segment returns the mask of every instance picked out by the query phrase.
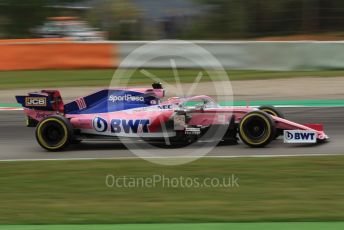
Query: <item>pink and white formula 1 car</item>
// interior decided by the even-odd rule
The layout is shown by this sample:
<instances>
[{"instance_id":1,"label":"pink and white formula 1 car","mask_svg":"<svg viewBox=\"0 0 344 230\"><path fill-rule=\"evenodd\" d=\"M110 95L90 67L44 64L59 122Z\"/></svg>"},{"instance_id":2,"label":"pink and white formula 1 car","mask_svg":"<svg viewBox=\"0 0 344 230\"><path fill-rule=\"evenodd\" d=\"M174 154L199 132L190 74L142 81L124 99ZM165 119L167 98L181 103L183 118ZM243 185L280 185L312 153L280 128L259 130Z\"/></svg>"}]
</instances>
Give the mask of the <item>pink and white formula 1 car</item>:
<instances>
[{"instance_id":1,"label":"pink and white formula 1 car","mask_svg":"<svg viewBox=\"0 0 344 230\"><path fill-rule=\"evenodd\" d=\"M164 100L164 90L160 83L154 83L151 88L131 88L103 89L87 96L81 97L65 105L58 90L43 90L39 92L30 93L26 96L16 96L17 101L22 105L27 116L27 126L36 128L36 139L43 148L52 151L62 150L70 144L77 143L86 138L105 138L118 139L123 137L128 138L142 138L149 141L164 141L167 137L171 144L186 144L205 139L227 141L234 144L238 141L237 134L243 142L252 147L261 147L265 146L282 134L286 143L313 143L325 141L328 137L320 124L311 124L303 125L284 119L282 114L272 106L263 106L258 109L247 107L221 107L211 98L207 96L196 96L185 98L171 98ZM222 132L210 131L213 127L221 128Z\"/></svg>"}]
</instances>

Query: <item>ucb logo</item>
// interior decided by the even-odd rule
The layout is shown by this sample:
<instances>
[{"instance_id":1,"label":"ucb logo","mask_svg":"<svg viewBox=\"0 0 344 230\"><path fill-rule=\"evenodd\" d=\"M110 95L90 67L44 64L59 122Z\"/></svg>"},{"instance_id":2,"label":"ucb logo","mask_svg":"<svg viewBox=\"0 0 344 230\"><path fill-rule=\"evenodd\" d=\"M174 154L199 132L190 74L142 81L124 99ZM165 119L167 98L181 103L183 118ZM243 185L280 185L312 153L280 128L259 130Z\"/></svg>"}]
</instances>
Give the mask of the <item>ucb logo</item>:
<instances>
[{"instance_id":1,"label":"ucb logo","mask_svg":"<svg viewBox=\"0 0 344 230\"><path fill-rule=\"evenodd\" d=\"M315 143L316 141L316 134L314 131L302 130L285 130L284 133L284 141L287 143Z\"/></svg>"},{"instance_id":2,"label":"ucb logo","mask_svg":"<svg viewBox=\"0 0 344 230\"><path fill-rule=\"evenodd\" d=\"M92 125L93 123L93 127L96 131L100 132L104 132L106 131L108 127L107 122L106 120L100 117L95 117L93 120Z\"/></svg>"}]
</instances>

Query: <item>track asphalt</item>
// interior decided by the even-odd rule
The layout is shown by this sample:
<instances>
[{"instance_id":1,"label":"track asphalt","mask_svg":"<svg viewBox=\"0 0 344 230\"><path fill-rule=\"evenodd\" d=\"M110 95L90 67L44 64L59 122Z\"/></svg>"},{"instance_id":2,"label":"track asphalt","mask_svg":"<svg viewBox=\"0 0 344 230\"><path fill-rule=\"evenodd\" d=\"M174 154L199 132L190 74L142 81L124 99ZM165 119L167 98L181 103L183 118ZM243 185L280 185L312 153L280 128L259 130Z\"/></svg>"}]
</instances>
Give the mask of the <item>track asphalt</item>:
<instances>
[{"instance_id":1,"label":"track asphalt","mask_svg":"<svg viewBox=\"0 0 344 230\"><path fill-rule=\"evenodd\" d=\"M108 142L85 141L78 145L72 146L65 151L61 152L48 152L44 150L37 144L34 134L34 128L25 128L24 115L22 111L0 111L0 160L34 160L43 159L47 160L60 159L96 159L119 158L128 158L137 157L121 143ZM281 138L278 139L265 148L256 149L248 147L242 143L234 146L222 145L216 147L208 153L208 156L218 157L279 156L297 155L295 156L311 155L344 154L344 115L344 107L295 107L291 108L281 108L287 119L301 123L324 123L325 131L329 136L331 140L327 143L315 145L289 144L284 144ZM173 157L179 151L175 149L152 149L148 150L162 157ZM197 147L189 150L191 151L197 151Z\"/></svg>"}]
</instances>

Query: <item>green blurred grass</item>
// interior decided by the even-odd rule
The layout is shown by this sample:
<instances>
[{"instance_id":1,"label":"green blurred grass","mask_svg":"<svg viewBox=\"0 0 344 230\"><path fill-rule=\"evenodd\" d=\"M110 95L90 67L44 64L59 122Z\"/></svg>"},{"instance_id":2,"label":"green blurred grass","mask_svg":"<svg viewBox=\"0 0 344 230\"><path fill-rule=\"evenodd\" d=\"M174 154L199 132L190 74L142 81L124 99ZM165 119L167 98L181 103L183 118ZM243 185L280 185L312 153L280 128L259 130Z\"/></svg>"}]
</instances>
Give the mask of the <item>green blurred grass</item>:
<instances>
[{"instance_id":1,"label":"green blurred grass","mask_svg":"<svg viewBox=\"0 0 344 230\"><path fill-rule=\"evenodd\" d=\"M335 230L343 229L344 225L344 222L276 222L274 223L195 223L175 224L171 223L165 224L101 224L79 225L75 224L71 225L0 225L0 230L56 230L86 230L90 229L95 230L162 230L160 229L169 230L174 230L178 229L189 230L226 230L230 229L241 230L293 230L297 229L308 230Z\"/></svg>"},{"instance_id":2,"label":"green blurred grass","mask_svg":"<svg viewBox=\"0 0 344 230\"><path fill-rule=\"evenodd\" d=\"M41 224L142 223L220 222L262 221L331 221L344 220L344 156L324 156L322 157L256 158L202 159L189 164L177 166L165 166L155 165L142 160L53 161L25 162L0 162L0 192L1 196L0 205L0 224ZM105 184L105 177L110 174L117 176L150 177L157 174L167 177L211 177L222 178L234 174L239 178L238 182L241 187L227 188L164 188L160 185L152 188L108 188Z\"/></svg>"},{"instance_id":3,"label":"green blurred grass","mask_svg":"<svg viewBox=\"0 0 344 230\"><path fill-rule=\"evenodd\" d=\"M29 71L0 71L0 89L23 88L61 87L70 86L108 86L110 83L115 70L107 69L102 69L96 70L51 70ZM241 80L264 79L285 78L302 77L306 77L310 76L315 77L323 77L344 76L344 70L312 71L246 71L234 70L232 71L227 71L230 80ZM178 70L182 84L185 83L193 82L200 70L186 69L180 69ZM148 71L167 82L174 82L173 73L171 69L148 69ZM138 70L134 72L129 84L145 84L150 83L153 81ZM205 71L202 81L209 81L210 79L207 73ZM129 76L123 76L124 80Z\"/></svg>"}]
</instances>

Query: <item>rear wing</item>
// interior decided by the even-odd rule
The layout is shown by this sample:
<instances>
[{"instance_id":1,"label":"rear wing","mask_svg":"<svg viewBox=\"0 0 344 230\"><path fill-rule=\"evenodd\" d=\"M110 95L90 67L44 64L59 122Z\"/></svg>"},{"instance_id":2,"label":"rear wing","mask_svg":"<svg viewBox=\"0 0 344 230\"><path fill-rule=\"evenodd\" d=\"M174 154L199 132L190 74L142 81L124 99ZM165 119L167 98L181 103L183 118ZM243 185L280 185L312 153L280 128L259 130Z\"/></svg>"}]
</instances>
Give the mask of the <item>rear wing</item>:
<instances>
[{"instance_id":1,"label":"rear wing","mask_svg":"<svg viewBox=\"0 0 344 230\"><path fill-rule=\"evenodd\" d=\"M39 92L31 92L26 96L16 96L16 99L18 103L22 105L23 109L24 108L43 111L54 111L62 113L64 112L64 104L61 97L60 92L57 90L43 90Z\"/></svg>"}]
</instances>

